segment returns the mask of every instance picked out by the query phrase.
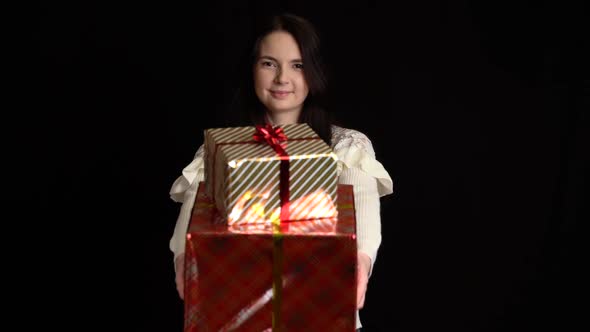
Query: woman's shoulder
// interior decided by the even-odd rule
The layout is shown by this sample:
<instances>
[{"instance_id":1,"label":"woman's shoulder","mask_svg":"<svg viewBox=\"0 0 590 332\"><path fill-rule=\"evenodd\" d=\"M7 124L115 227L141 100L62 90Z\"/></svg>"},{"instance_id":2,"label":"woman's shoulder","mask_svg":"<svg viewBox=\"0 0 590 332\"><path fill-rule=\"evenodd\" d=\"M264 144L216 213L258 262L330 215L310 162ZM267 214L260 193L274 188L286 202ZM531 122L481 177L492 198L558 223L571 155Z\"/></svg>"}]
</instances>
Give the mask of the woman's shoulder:
<instances>
[{"instance_id":1,"label":"woman's shoulder","mask_svg":"<svg viewBox=\"0 0 590 332\"><path fill-rule=\"evenodd\" d=\"M392 179L381 163L376 158L372 143L366 134L358 130L332 125L332 147L338 158L339 172L341 172L345 169L358 169L367 174L373 177L377 180L379 196L383 196L393 192Z\"/></svg>"},{"instance_id":2,"label":"woman's shoulder","mask_svg":"<svg viewBox=\"0 0 590 332\"><path fill-rule=\"evenodd\" d=\"M182 173L174 182L170 190L170 196L174 201L179 202L183 202L185 193L192 184L196 181L202 181L204 178L204 157L205 151L204 146L202 143L198 148L194 156L192 161L187 166L183 168Z\"/></svg>"},{"instance_id":3,"label":"woman's shoulder","mask_svg":"<svg viewBox=\"0 0 590 332\"><path fill-rule=\"evenodd\" d=\"M353 147L362 149L370 153L374 156L374 152L372 143L368 136L364 133L360 131L355 129L347 128L335 125L332 125L332 149L337 150L345 149Z\"/></svg>"}]
</instances>

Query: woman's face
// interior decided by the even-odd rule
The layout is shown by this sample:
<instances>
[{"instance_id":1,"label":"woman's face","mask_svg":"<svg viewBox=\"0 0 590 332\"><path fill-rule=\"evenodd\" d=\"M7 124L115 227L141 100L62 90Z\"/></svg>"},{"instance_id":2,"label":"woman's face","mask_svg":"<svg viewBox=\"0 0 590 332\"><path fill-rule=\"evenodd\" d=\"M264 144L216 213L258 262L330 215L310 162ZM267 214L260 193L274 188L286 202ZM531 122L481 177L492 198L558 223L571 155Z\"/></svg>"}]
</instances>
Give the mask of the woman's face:
<instances>
[{"instance_id":1,"label":"woman's face","mask_svg":"<svg viewBox=\"0 0 590 332\"><path fill-rule=\"evenodd\" d=\"M254 66L254 84L256 95L268 111L273 119L279 119L283 123L297 123L304 101L309 93L309 89L304 76L302 58L298 45L292 35L283 31L275 31L266 36L260 43L260 49L257 60Z\"/></svg>"}]
</instances>

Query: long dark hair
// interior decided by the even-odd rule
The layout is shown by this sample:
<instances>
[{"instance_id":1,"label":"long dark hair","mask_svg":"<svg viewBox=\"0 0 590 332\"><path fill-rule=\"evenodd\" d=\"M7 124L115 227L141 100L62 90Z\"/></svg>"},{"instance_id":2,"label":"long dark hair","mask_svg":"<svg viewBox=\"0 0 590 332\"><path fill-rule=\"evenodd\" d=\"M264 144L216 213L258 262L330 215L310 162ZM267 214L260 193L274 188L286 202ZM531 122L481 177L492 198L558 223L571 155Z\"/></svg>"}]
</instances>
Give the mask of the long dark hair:
<instances>
[{"instance_id":1,"label":"long dark hair","mask_svg":"<svg viewBox=\"0 0 590 332\"><path fill-rule=\"evenodd\" d=\"M255 94L252 69L259 55L260 44L263 38L274 31L284 31L292 35L298 44L302 57L304 68L304 76L309 88L309 93L304 103L298 122L308 124L327 144L331 146L331 124L330 117L323 107L327 84L327 79L320 53L320 40L315 28L309 21L301 17L289 13L269 16L262 20L257 21L254 27L254 36L250 43L251 48L241 65L241 71L240 83L226 113L224 122L233 125L251 125L264 123L266 110ZM233 117L236 121L230 122L228 117Z\"/></svg>"}]
</instances>

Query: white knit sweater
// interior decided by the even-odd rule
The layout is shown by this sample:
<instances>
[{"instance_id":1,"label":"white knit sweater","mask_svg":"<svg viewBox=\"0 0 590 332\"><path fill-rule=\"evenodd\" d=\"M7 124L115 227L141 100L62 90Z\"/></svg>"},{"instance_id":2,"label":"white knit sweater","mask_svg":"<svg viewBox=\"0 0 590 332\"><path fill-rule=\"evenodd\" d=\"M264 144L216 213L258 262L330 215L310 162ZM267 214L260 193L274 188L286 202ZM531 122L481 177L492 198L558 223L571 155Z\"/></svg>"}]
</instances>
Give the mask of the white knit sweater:
<instances>
[{"instance_id":1,"label":"white knit sweater","mask_svg":"<svg viewBox=\"0 0 590 332\"><path fill-rule=\"evenodd\" d=\"M332 148L338 158L338 165L339 183L353 185L357 224L357 242L358 250L368 255L371 260L370 276L373 269L381 242L380 197L393 193L392 181L388 173L376 158L371 142L366 135L356 130L332 126ZM173 184L170 191L170 195L173 200L182 204L173 235L170 241L170 248L174 255L174 261L179 255L184 254L186 234L199 182L204 180L204 149L202 145L198 150L192 162L182 170L182 174ZM357 328L361 327L357 310Z\"/></svg>"}]
</instances>

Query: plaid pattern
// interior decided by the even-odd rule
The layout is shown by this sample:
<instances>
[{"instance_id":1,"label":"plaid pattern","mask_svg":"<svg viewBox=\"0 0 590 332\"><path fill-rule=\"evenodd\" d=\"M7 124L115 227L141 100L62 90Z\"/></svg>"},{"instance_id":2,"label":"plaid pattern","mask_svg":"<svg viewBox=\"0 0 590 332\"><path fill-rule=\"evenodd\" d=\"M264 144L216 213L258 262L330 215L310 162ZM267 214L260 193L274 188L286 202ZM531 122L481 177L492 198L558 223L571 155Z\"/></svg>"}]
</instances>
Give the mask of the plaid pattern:
<instances>
[{"instance_id":1,"label":"plaid pattern","mask_svg":"<svg viewBox=\"0 0 590 332\"><path fill-rule=\"evenodd\" d=\"M272 296L273 236L271 230L259 230L253 233L234 231L218 215L211 199L206 196L203 183L201 183L187 235L185 289L185 332L204 331L245 331L260 332L272 328ZM283 238L283 286L281 308L281 331L355 331L356 293L356 272L357 254L352 186L338 185L339 218L322 223L299 222L300 226L286 231Z\"/></svg>"}]
</instances>

